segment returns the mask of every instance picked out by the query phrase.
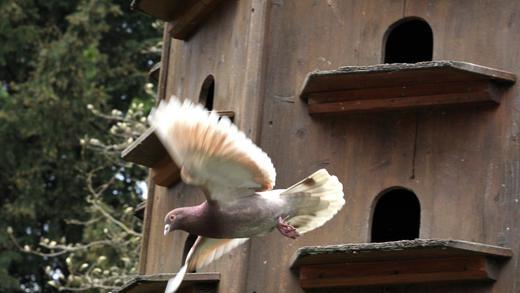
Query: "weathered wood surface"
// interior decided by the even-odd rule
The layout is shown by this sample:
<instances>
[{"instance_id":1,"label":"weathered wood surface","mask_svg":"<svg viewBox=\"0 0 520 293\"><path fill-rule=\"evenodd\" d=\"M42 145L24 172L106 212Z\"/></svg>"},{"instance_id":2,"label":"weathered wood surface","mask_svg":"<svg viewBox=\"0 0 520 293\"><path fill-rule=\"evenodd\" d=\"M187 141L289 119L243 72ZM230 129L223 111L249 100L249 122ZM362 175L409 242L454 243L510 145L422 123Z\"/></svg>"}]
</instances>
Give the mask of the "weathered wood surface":
<instances>
[{"instance_id":1,"label":"weathered wood surface","mask_svg":"<svg viewBox=\"0 0 520 293\"><path fill-rule=\"evenodd\" d=\"M500 96L495 93L491 87L484 90L476 92L454 93L442 94L434 95L398 97L392 98L381 98L377 96L373 99L338 101L334 102L316 103L309 105L309 113L312 115L335 115L349 113L359 113L398 110L421 109L430 109L434 107L438 107L476 105L487 105L492 106L498 104L500 100ZM380 92L384 92L383 88Z\"/></svg>"},{"instance_id":2,"label":"weathered wood surface","mask_svg":"<svg viewBox=\"0 0 520 293\"><path fill-rule=\"evenodd\" d=\"M373 286L378 285L417 284L418 283L429 284L443 282L495 281L497 275L495 266L483 256L468 256L464 257L451 257L429 258L384 261L370 262L359 262L339 264L305 265L299 269L300 286L305 289L322 288Z\"/></svg>"},{"instance_id":3,"label":"weathered wood surface","mask_svg":"<svg viewBox=\"0 0 520 293\"><path fill-rule=\"evenodd\" d=\"M148 257L155 248L153 241L150 241L150 237L153 233L152 228L153 219L156 214L154 211L155 201L155 191L156 193L155 185L152 180L150 172L147 180L148 190L148 196L144 215L143 226L143 237L141 243L141 247L138 274L147 274ZM167 84L166 80L169 73L169 65L171 44L172 40L168 34L168 25L166 24L163 30L163 46L161 56L161 68L159 75L156 100L156 105L161 100L165 99Z\"/></svg>"},{"instance_id":4,"label":"weathered wood surface","mask_svg":"<svg viewBox=\"0 0 520 293\"><path fill-rule=\"evenodd\" d=\"M168 153L156 135L153 127L150 127L128 147L122 151L121 156L123 160L145 166L151 168Z\"/></svg>"},{"instance_id":5,"label":"weathered wood surface","mask_svg":"<svg viewBox=\"0 0 520 293\"><path fill-rule=\"evenodd\" d=\"M151 69L150 69L148 73L148 77L154 81L159 81L161 65L161 62L157 62L159 63L154 64Z\"/></svg>"},{"instance_id":6,"label":"weathered wood surface","mask_svg":"<svg viewBox=\"0 0 520 293\"><path fill-rule=\"evenodd\" d=\"M167 283L169 279L175 276L175 274L157 274L155 275L140 275L134 278L121 287L119 290L113 291L119 293L160 293L164 292ZM203 292L207 293L212 292L216 292L217 285L220 279L220 273L187 273L179 290L179 293L198 292Z\"/></svg>"},{"instance_id":7,"label":"weathered wood surface","mask_svg":"<svg viewBox=\"0 0 520 293\"><path fill-rule=\"evenodd\" d=\"M153 126L144 132L138 139L122 152L121 156L124 160L151 168L151 178L155 184L168 187L180 180L180 170L169 156L166 150L156 135Z\"/></svg>"},{"instance_id":8,"label":"weathered wood surface","mask_svg":"<svg viewBox=\"0 0 520 293\"><path fill-rule=\"evenodd\" d=\"M341 113L375 111L465 104L480 103L496 104L500 99L500 90L503 85L509 85L515 82L516 78L514 74L499 70L464 62L454 61L432 61L412 64L384 64L369 66L355 66L341 67L336 70L317 71L309 73L305 79L300 95L304 99L309 103L309 114L337 114Z\"/></svg>"},{"instance_id":9,"label":"weathered wood surface","mask_svg":"<svg viewBox=\"0 0 520 293\"><path fill-rule=\"evenodd\" d=\"M506 260L512 256L512 251L507 248L458 240L423 239L376 243L365 243L303 247L294 254L290 267L298 272L302 288L319 288L346 287L424 283L463 281L490 281L496 279L500 267Z\"/></svg>"},{"instance_id":10,"label":"weathered wood surface","mask_svg":"<svg viewBox=\"0 0 520 293\"><path fill-rule=\"evenodd\" d=\"M131 8L134 10L138 10L144 13L157 18L161 20L168 21L172 19L175 15L178 10L183 10L185 5L186 1L180 0L133 0L131 3Z\"/></svg>"},{"instance_id":11,"label":"weathered wood surface","mask_svg":"<svg viewBox=\"0 0 520 293\"><path fill-rule=\"evenodd\" d=\"M303 85L300 96L305 99L311 93L366 88L392 87L399 86L415 85L423 83L440 83L463 82L483 80L492 80L498 83L511 84L515 82L516 78L515 74L506 71L461 61L428 61L410 64L406 63L381 64L366 66L342 66L335 70L331 70L315 71L308 74Z\"/></svg>"},{"instance_id":12,"label":"weathered wood surface","mask_svg":"<svg viewBox=\"0 0 520 293\"><path fill-rule=\"evenodd\" d=\"M156 163L152 167L151 174L151 178L153 183L160 186L169 187L181 180L180 174L181 170L173 160L167 153Z\"/></svg>"},{"instance_id":13,"label":"weathered wood surface","mask_svg":"<svg viewBox=\"0 0 520 293\"><path fill-rule=\"evenodd\" d=\"M162 20L170 22L169 29L169 35L174 38L182 40L189 38L204 21L208 16L222 0L194 0L190 1L174 0L133 0L131 4L132 9L138 10L144 13Z\"/></svg>"},{"instance_id":14,"label":"weathered wood surface","mask_svg":"<svg viewBox=\"0 0 520 293\"><path fill-rule=\"evenodd\" d=\"M361 243L321 246L311 246L299 248L292 258L291 264L291 268L297 268L303 265L309 265L354 262L377 261L385 261L392 260L396 262L407 259L471 256L484 256L498 258L509 258L513 255L511 249L497 246L458 240L432 239L417 239L413 240L407 240L377 243Z\"/></svg>"},{"instance_id":15,"label":"weathered wood surface","mask_svg":"<svg viewBox=\"0 0 520 293\"><path fill-rule=\"evenodd\" d=\"M222 0L200 0L198 1L190 1L186 8L181 12L177 14L174 18L170 19L170 30L169 32L171 37L176 39L185 40L189 38L195 32L198 27L202 25L204 21L208 16Z\"/></svg>"},{"instance_id":16,"label":"weathered wood surface","mask_svg":"<svg viewBox=\"0 0 520 293\"><path fill-rule=\"evenodd\" d=\"M140 220L144 220L144 216L146 208L147 203L146 200L144 200L136 206L133 213L135 217L139 218Z\"/></svg>"}]
</instances>

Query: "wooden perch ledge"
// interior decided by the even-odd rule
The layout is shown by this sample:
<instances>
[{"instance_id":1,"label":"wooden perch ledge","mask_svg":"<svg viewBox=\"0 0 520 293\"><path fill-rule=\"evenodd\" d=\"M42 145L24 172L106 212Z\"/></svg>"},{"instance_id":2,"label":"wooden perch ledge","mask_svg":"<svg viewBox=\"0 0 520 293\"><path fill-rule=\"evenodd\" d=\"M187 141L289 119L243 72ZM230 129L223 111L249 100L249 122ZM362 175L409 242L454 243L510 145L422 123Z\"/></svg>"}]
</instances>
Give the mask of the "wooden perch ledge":
<instances>
[{"instance_id":1,"label":"wooden perch ledge","mask_svg":"<svg viewBox=\"0 0 520 293\"><path fill-rule=\"evenodd\" d=\"M141 220L141 222L144 218L144 214L146 209L147 201L145 200L141 202L135 207L134 214L134 216Z\"/></svg>"},{"instance_id":2,"label":"wooden perch ledge","mask_svg":"<svg viewBox=\"0 0 520 293\"><path fill-rule=\"evenodd\" d=\"M417 239L391 242L375 243L349 244L326 246L304 247L299 249L292 258L291 268L299 273L301 287L305 289L339 287L351 287L371 285L382 285L461 281L495 281L501 263L512 256L511 249L472 242L453 240Z\"/></svg>"},{"instance_id":3,"label":"wooden perch ledge","mask_svg":"<svg viewBox=\"0 0 520 293\"><path fill-rule=\"evenodd\" d=\"M333 114L342 114L352 112L364 112L452 105L477 104L499 104L501 96L501 89L512 84L516 81L516 76L511 73L470 63L455 61L431 61L408 64L384 64L369 66L348 66L330 71L319 71L308 73L299 96L309 104L309 113L314 115Z\"/></svg>"},{"instance_id":4,"label":"wooden perch ledge","mask_svg":"<svg viewBox=\"0 0 520 293\"><path fill-rule=\"evenodd\" d=\"M189 1L181 0L133 0L131 4L132 9L141 11L144 13L159 19L169 22L170 32L171 37L184 40L190 37L213 10L221 0L193 0Z\"/></svg>"},{"instance_id":5,"label":"wooden perch ledge","mask_svg":"<svg viewBox=\"0 0 520 293\"><path fill-rule=\"evenodd\" d=\"M180 180L180 169L173 161L156 135L153 127L146 130L141 136L122 152L121 157L126 161L131 162L151 168L152 172L151 176L153 181L158 185L168 187L174 184ZM234 111L216 111L219 116L226 116L233 120L234 116Z\"/></svg>"},{"instance_id":6,"label":"wooden perch ledge","mask_svg":"<svg viewBox=\"0 0 520 293\"><path fill-rule=\"evenodd\" d=\"M163 293L166 287L168 280L176 274L158 274L156 275L141 275L134 278L117 290L113 291L117 293ZM178 293L189 292L205 292L207 293L216 292L219 280L220 280L220 273L187 273L179 290Z\"/></svg>"}]
</instances>

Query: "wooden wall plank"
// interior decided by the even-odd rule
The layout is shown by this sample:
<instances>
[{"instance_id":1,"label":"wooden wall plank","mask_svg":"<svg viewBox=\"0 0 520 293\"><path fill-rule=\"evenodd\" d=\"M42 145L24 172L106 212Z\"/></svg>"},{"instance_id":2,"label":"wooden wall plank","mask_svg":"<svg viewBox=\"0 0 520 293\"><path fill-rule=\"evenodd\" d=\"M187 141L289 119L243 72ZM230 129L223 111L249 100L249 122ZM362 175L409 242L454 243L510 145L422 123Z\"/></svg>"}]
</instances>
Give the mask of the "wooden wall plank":
<instances>
[{"instance_id":1,"label":"wooden wall plank","mask_svg":"<svg viewBox=\"0 0 520 293\"><path fill-rule=\"evenodd\" d=\"M497 105L496 96L488 91L476 91L478 92L458 93L418 96L413 96L387 99L383 98L378 98L363 100L346 101L340 102L318 103L309 106L309 114L314 115L336 115L360 112L394 111L399 110L422 109L430 109L441 106L463 107L467 105L488 105L492 106Z\"/></svg>"},{"instance_id":2,"label":"wooden wall plank","mask_svg":"<svg viewBox=\"0 0 520 293\"><path fill-rule=\"evenodd\" d=\"M147 182L148 188L148 195L144 217L143 224L143 233L139 263L138 274L145 274L148 272L149 262L149 254L151 254L154 249L154 244L150 239L150 235L153 234L152 228L152 223L155 213L153 212L155 195L156 190L151 179L151 175L149 170ZM159 74L158 92L156 98L156 104L165 97L166 82L169 68L168 66L170 58L170 51L171 39L168 34L169 27L166 23L163 32L163 46L161 56L161 68ZM155 260L151 259L150 262Z\"/></svg>"},{"instance_id":3,"label":"wooden wall plank","mask_svg":"<svg viewBox=\"0 0 520 293\"><path fill-rule=\"evenodd\" d=\"M303 266L300 270L300 284L304 289L315 288L346 287L401 284L422 283L429 283L457 281L487 281L494 280L494 276L492 272L488 270L485 257L453 257L451 258L442 258L413 260L391 261L372 263L369 262L341 264L315 265Z\"/></svg>"}]
</instances>

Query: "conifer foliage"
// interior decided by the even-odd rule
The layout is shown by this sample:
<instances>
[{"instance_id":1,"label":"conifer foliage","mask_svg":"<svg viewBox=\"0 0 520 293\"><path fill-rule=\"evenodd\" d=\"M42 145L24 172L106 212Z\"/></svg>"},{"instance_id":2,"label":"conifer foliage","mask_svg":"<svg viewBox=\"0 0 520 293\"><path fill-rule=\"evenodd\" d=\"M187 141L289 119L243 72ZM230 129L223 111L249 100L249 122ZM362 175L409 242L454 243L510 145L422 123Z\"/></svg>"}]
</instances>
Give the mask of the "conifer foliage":
<instances>
[{"instance_id":1,"label":"conifer foliage","mask_svg":"<svg viewBox=\"0 0 520 293\"><path fill-rule=\"evenodd\" d=\"M146 170L120 161L119 152L145 128L144 118L153 101L146 73L159 58L157 47L161 36L161 26L145 15L129 11L129 0L18 0L12 1L0 0L0 235L0 292L52 292L61 289L93 291L109 290L123 281L124 277L135 272L140 234L140 224L132 215L132 210L142 199L143 190L139 187L146 175Z\"/></svg>"}]
</instances>

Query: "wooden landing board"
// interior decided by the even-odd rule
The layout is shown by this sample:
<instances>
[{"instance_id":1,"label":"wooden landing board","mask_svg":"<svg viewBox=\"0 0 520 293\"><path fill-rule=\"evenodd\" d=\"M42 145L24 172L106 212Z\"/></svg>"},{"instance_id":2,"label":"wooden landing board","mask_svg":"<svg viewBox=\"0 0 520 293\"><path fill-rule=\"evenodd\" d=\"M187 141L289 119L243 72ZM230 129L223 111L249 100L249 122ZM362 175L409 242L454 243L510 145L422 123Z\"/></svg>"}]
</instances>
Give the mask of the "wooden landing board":
<instances>
[{"instance_id":1,"label":"wooden landing board","mask_svg":"<svg viewBox=\"0 0 520 293\"><path fill-rule=\"evenodd\" d=\"M186 4L183 4L187 1L179 0L133 0L131 3L131 10L138 10L148 15L152 16L161 20L168 21L172 19L179 10L183 10Z\"/></svg>"},{"instance_id":2,"label":"wooden landing board","mask_svg":"<svg viewBox=\"0 0 520 293\"><path fill-rule=\"evenodd\" d=\"M145 200L138 204L134 210L134 216L142 220L144 219L144 214L146 209L147 201Z\"/></svg>"},{"instance_id":3,"label":"wooden landing board","mask_svg":"<svg viewBox=\"0 0 520 293\"><path fill-rule=\"evenodd\" d=\"M141 136L122 152L121 156L123 160L152 168L152 180L158 185L168 187L180 180L180 170L172 160L157 136L153 127L151 127L144 132ZM234 111L216 111L219 116L225 116L233 120L234 116Z\"/></svg>"},{"instance_id":4,"label":"wooden landing board","mask_svg":"<svg viewBox=\"0 0 520 293\"><path fill-rule=\"evenodd\" d=\"M496 279L498 269L501 261L506 260L512 256L511 249L477 243L454 240L417 239L391 242L335 245L331 246L304 247L299 249L292 258L291 268L298 271L302 288L318 288L341 287L439 282L464 281L478 280L483 281L491 281Z\"/></svg>"},{"instance_id":5,"label":"wooden landing board","mask_svg":"<svg viewBox=\"0 0 520 293\"><path fill-rule=\"evenodd\" d=\"M121 156L123 160L145 166L151 168L161 159L168 153L161 143L155 133L155 129L152 127L148 129L128 147L122 151Z\"/></svg>"},{"instance_id":6,"label":"wooden landing board","mask_svg":"<svg viewBox=\"0 0 520 293\"><path fill-rule=\"evenodd\" d=\"M148 75L149 79L153 80L154 81L158 81L159 79L161 66L161 62L157 62L159 63L154 64L150 70L149 69Z\"/></svg>"},{"instance_id":7,"label":"wooden landing board","mask_svg":"<svg viewBox=\"0 0 520 293\"><path fill-rule=\"evenodd\" d=\"M191 3L191 5L185 9L182 13L170 21L170 29L169 33L172 38L184 40L188 39L196 30L214 9L218 4L222 0L200 0L198 1L187 1Z\"/></svg>"},{"instance_id":8,"label":"wooden landing board","mask_svg":"<svg viewBox=\"0 0 520 293\"><path fill-rule=\"evenodd\" d=\"M144 13L162 20L170 22L170 36L177 39L187 39L208 16L221 0L197 0L193 1L171 0L133 0L131 5L132 9L138 10Z\"/></svg>"},{"instance_id":9,"label":"wooden landing board","mask_svg":"<svg viewBox=\"0 0 520 293\"><path fill-rule=\"evenodd\" d=\"M484 103L497 104L500 99L500 89L515 82L517 76L508 72L464 62L452 61L432 61L409 64L385 64L369 66L349 66L330 71L318 71L309 73L306 78L300 94L301 98L308 102L310 114L335 114L351 112L361 112L426 107L444 105L450 105Z\"/></svg>"},{"instance_id":10,"label":"wooden landing board","mask_svg":"<svg viewBox=\"0 0 520 293\"><path fill-rule=\"evenodd\" d=\"M144 275L138 276L128 282L119 289L113 292L122 293L163 293L166 287L167 281L176 274L158 274L156 275ZM220 279L220 273L187 273L178 292L180 293L193 292L206 292L204 293L216 292L218 283Z\"/></svg>"}]
</instances>

